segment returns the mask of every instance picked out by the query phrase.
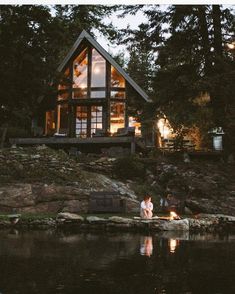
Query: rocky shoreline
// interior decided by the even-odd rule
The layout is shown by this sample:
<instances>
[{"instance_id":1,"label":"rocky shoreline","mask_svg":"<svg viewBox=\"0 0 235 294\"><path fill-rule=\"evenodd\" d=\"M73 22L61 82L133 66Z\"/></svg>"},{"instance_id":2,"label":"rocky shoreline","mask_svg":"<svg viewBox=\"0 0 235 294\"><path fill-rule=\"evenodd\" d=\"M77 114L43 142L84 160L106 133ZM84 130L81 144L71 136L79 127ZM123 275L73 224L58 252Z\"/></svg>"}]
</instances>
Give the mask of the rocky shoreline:
<instances>
[{"instance_id":1,"label":"rocky shoreline","mask_svg":"<svg viewBox=\"0 0 235 294\"><path fill-rule=\"evenodd\" d=\"M180 231L220 233L235 233L235 217L231 216L216 214L212 215L206 214L201 214L194 218L189 217L177 220L164 220L156 218L149 220L144 220L137 217L131 218L116 216L112 216L108 218L104 218L91 215L84 217L77 214L65 213L59 213L56 218L29 219L21 219L20 215L8 215L4 220L0 220L0 229L25 229L29 230L38 229L47 229L51 228L58 229L75 229L78 231L121 231L140 232L147 231L151 232L172 231Z\"/></svg>"}]
</instances>

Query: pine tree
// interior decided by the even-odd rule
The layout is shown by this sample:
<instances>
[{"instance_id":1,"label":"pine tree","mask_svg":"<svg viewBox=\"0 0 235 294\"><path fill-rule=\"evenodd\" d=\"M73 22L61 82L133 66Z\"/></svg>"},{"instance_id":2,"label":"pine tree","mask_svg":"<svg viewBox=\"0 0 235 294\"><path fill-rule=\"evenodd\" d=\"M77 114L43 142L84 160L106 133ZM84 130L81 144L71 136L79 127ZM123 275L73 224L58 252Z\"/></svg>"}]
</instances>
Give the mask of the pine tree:
<instances>
[{"instance_id":1,"label":"pine tree","mask_svg":"<svg viewBox=\"0 0 235 294\"><path fill-rule=\"evenodd\" d=\"M91 33L96 29L105 34L111 38L115 38L115 29L111 23L107 25L103 23L103 18L117 8L109 6L80 5L56 6L52 8L47 6L37 5L4 5L0 7L0 53L2 60L0 67L0 125L6 122L10 125L23 127L30 130L32 117L37 113L45 110L39 102L44 101L44 107L54 103L56 95L56 69L68 50L77 38L80 32L84 29Z\"/></svg>"}]
</instances>

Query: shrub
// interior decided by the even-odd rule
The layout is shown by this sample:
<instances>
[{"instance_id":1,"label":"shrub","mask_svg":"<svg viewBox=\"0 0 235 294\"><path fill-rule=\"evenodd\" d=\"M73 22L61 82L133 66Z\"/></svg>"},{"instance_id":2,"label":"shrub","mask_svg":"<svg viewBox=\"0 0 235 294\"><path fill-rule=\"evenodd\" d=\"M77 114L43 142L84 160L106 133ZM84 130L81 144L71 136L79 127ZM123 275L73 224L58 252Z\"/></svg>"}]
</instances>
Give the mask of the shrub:
<instances>
[{"instance_id":1,"label":"shrub","mask_svg":"<svg viewBox=\"0 0 235 294\"><path fill-rule=\"evenodd\" d=\"M8 127L7 129L7 133L6 135L8 139L10 138L14 138L18 137L19 138L23 138L30 137L30 132L27 130L23 128L17 127Z\"/></svg>"},{"instance_id":2,"label":"shrub","mask_svg":"<svg viewBox=\"0 0 235 294\"><path fill-rule=\"evenodd\" d=\"M138 158L135 156L126 156L128 157L123 157L116 160L115 163L114 168L114 172L117 177L121 179L127 179L140 178L144 178L145 174L145 168L144 164L140 162Z\"/></svg>"}]
</instances>

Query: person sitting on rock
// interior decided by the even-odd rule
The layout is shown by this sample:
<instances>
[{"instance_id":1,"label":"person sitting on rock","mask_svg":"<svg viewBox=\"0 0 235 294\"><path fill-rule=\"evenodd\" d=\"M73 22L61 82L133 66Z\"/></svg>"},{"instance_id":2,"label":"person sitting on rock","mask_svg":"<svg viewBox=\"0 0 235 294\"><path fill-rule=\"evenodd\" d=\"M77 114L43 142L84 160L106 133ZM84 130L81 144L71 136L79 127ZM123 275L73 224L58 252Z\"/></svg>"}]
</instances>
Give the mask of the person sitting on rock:
<instances>
[{"instance_id":1,"label":"person sitting on rock","mask_svg":"<svg viewBox=\"0 0 235 294\"><path fill-rule=\"evenodd\" d=\"M146 195L144 198L145 199L141 202L140 209L140 214L141 218L146 219L151 219L153 215L152 210L153 212L153 205L151 201L151 196Z\"/></svg>"},{"instance_id":2,"label":"person sitting on rock","mask_svg":"<svg viewBox=\"0 0 235 294\"><path fill-rule=\"evenodd\" d=\"M167 212L168 210L169 203L168 202L166 197L162 197L160 200L160 208L162 212Z\"/></svg>"}]
</instances>

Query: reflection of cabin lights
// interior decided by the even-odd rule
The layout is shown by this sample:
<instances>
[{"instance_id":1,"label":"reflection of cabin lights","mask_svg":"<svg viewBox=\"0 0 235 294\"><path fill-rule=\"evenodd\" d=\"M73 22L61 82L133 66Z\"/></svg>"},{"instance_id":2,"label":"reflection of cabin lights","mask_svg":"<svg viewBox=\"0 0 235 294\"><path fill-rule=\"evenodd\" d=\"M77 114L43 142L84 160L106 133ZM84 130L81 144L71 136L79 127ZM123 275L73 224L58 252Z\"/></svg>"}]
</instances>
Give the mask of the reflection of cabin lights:
<instances>
[{"instance_id":1,"label":"reflection of cabin lights","mask_svg":"<svg viewBox=\"0 0 235 294\"><path fill-rule=\"evenodd\" d=\"M80 87L80 88L85 89L86 87L86 85L85 84L81 84Z\"/></svg>"}]
</instances>

